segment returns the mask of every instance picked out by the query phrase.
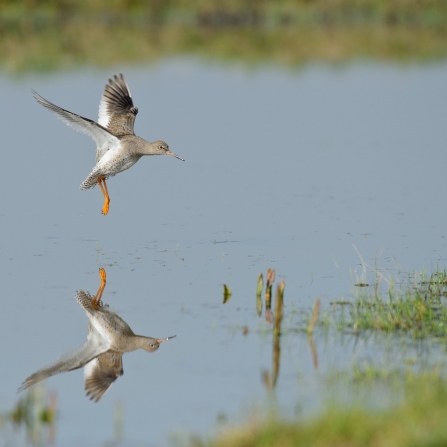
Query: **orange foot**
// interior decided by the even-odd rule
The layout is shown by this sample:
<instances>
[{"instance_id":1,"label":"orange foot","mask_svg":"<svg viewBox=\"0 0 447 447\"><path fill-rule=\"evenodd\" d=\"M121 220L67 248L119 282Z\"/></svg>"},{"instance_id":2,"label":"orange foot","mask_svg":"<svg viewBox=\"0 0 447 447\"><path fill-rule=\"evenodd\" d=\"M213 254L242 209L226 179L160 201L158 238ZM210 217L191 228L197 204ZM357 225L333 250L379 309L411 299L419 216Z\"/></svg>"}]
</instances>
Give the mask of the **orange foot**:
<instances>
[{"instance_id":1,"label":"orange foot","mask_svg":"<svg viewBox=\"0 0 447 447\"><path fill-rule=\"evenodd\" d=\"M104 269L100 267L99 273L101 280L100 286L95 296L92 300L92 304L95 309L99 309L101 306L102 295L106 284L106 273Z\"/></svg>"},{"instance_id":2,"label":"orange foot","mask_svg":"<svg viewBox=\"0 0 447 447\"><path fill-rule=\"evenodd\" d=\"M100 268L99 271L99 273L101 281L101 286L104 288L106 284L106 272L104 268Z\"/></svg>"},{"instance_id":3,"label":"orange foot","mask_svg":"<svg viewBox=\"0 0 447 447\"><path fill-rule=\"evenodd\" d=\"M102 209L102 213L103 215L107 215L109 211L109 206L110 200L105 200L104 205Z\"/></svg>"},{"instance_id":4,"label":"orange foot","mask_svg":"<svg viewBox=\"0 0 447 447\"><path fill-rule=\"evenodd\" d=\"M102 209L102 213L103 215L107 215L109 210L109 206L110 200L109 196L106 182L105 177L101 176L100 176L97 181L100 188L104 197L104 205Z\"/></svg>"}]
</instances>

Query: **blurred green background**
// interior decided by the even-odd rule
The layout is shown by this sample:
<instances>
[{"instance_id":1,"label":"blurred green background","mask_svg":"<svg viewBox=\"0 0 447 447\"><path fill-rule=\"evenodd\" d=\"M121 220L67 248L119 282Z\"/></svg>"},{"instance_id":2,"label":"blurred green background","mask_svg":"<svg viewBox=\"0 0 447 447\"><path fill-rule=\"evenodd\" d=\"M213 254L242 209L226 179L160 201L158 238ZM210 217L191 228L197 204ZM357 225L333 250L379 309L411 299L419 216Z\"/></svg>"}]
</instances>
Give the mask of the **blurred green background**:
<instances>
[{"instance_id":1,"label":"blurred green background","mask_svg":"<svg viewBox=\"0 0 447 447\"><path fill-rule=\"evenodd\" d=\"M0 4L0 49L3 68L13 72L66 68L85 64L102 66L126 63L142 63L160 58L188 54L220 61L241 61L248 64L265 63L295 66L310 61L325 61L338 62L353 59L396 60L406 62L444 58L447 54L447 2L442 0L289 0L97 0L2 0Z\"/></svg>"}]
</instances>

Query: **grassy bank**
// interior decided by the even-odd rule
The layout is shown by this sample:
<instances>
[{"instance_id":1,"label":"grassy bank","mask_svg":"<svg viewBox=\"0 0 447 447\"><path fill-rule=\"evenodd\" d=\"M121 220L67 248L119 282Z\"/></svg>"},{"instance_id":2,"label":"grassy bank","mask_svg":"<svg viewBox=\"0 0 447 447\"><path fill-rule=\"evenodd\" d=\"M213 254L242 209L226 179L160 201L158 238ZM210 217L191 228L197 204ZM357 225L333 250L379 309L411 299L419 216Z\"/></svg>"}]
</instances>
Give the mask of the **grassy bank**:
<instances>
[{"instance_id":1,"label":"grassy bank","mask_svg":"<svg viewBox=\"0 0 447 447\"><path fill-rule=\"evenodd\" d=\"M175 19L192 22L196 20L199 24L236 25L246 24L255 25L278 23L284 24L322 21L326 23L370 21L380 21L388 23L410 23L431 25L442 23L447 14L447 6L444 0L401 0L397 1L379 0L310 0L166 0L162 1L126 0L1 0L0 5L0 16L5 17L17 17L29 15L51 16L73 14L92 15L96 14L144 16L152 20L163 22Z\"/></svg>"},{"instance_id":2,"label":"grassy bank","mask_svg":"<svg viewBox=\"0 0 447 447\"><path fill-rule=\"evenodd\" d=\"M252 447L279 447L298 446L309 447L313 446L324 447L348 446L353 447L372 447L445 446L447 442L447 428L445 421L447 414L447 384L441 380L422 377L404 388L406 395L401 403L386 410L368 410L359 405L341 405L335 402L329 404L320 416L301 421L285 421L273 419L248 422L241 427L225 428L216 439L207 441L197 440L191 443L190 447Z\"/></svg>"},{"instance_id":3,"label":"grassy bank","mask_svg":"<svg viewBox=\"0 0 447 447\"><path fill-rule=\"evenodd\" d=\"M102 1L33 1L21 2L8 0L0 3L0 52L3 67L10 71L48 70L85 65L106 65L150 62L162 57L193 55L218 61L238 61L251 64L264 63L296 65L311 61L343 62L354 58L381 60L414 61L432 60L447 57L447 3L442 1L429 1L403 0L395 3L380 0L294 1L256 1L193 2L189 0L179 1Z\"/></svg>"}]
</instances>

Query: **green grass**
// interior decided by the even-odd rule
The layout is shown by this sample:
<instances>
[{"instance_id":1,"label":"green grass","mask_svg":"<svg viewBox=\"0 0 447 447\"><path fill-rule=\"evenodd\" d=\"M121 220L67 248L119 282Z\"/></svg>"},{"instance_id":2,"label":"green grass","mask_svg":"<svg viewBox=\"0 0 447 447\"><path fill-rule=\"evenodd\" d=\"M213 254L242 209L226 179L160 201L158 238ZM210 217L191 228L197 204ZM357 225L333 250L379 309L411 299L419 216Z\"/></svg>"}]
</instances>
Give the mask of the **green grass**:
<instances>
[{"instance_id":1,"label":"green grass","mask_svg":"<svg viewBox=\"0 0 447 447\"><path fill-rule=\"evenodd\" d=\"M424 272L413 276L412 280L397 286L394 279L389 280L385 288L379 287L376 281L372 286L355 288L357 289L352 300L335 314L336 327L340 330L351 330L357 333L368 331L405 334L418 339L427 338L440 341L447 342L447 304L446 300L447 286L447 271L436 271L427 278Z\"/></svg>"},{"instance_id":2,"label":"green grass","mask_svg":"<svg viewBox=\"0 0 447 447\"><path fill-rule=\"evenodd\" d=\"M385 410L367 410L363 405L349 404L342 405L338 402L329 403L323 413L318 416L303 420L285 421L274 418L247 422L239 427L228 427L212 441L196 440L190 443L190 447L265 447L309 447L313 446L320 447L410 447L422 446L439 447L447 445L447 385L444 381L431 377L415 377L415 381L407 384L404 390L404 396L399 403Z\"/></svg>"},{"instance_id":3,"label":"green grass","mask_svg":"<svg viewBox=\"0 0 447 447\"><path fill-rule=\"evenodd\" d=\"M429 277L425 271L414 273L404 281L397 277L387 276L374 267L372 280L365 279L366 269L361 277L353 280L353 294L350 298L343 297L337 300L332 301L321 310L317 321L315 311L293 308L289 315L288 322L283 329L286 332L309 332L309 325L314 326L317 334L330 331L357 335L384 334L402 335L415 340L423 340L447 343L447 270L436 269Z\"/></svg>"},{"instance_id":4,"label":"green grass","mask_svg":"<svg viewBox=\"0 0 447 447\"><path fill-rule=\"evenodd\" d=\"M161 0L154 1L132 0L27 1L3 0L0 4L0 42L1 66L11 72L64 69L83 65L106 66L127 63L147 63L166 57L189 55L225 62L234 61L250 64L266 63L293 66L312 61L343 62L354 59L366 59L407 62L443 59L447 56L447 3L443 0L401 0L397 1L377 0L319 0L245 1L227 0L223 1Z\"/></svg>"},{"instance_id":5,"label":"green grass","mask_svg":"<svg viewBox=\"0 0 447 447\"><path fill-rule=\"evenodd\" d=\"M25 14L38 14L51 17L57 14L118 14L125 14L155 18L160 21L180 18L192 20L197 17L203 21L218 20L220 24L230 21L230 25L249 22L258 24L267 20L288 23L296 21L315 21L320 20L326 22L371 20L382 21L389 23L403 22L430 23L441 23L447 13L447 6L444 0L335 0L331 1L323 0L172 0L157 1L132 0L2 0L0 4L0 15L6 17L16 17Z\"/></svg>"}]
</instances>

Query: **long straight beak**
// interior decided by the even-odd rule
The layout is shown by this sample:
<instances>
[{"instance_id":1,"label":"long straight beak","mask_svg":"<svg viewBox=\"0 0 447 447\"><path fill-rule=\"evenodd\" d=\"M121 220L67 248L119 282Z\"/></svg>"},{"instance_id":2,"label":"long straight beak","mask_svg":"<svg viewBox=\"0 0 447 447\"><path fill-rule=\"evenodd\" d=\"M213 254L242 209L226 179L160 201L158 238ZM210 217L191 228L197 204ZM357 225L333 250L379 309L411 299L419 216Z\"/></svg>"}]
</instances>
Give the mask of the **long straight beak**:
<instances>
[{"instance_id":1,"label":"long straight beak","mask_svg":"<svg viewBox=\"0 0 447 447\"><path fill-rule=\"evenodd\" d=\"M176 335L173 336L172 336L165 338L161 339L157 339L157 343L161 344L159 343L161 343L169 340L176 337Z\"/></svg>"},{"instance_id":2,"label":"long straight beak","mask_svg":"<svg viewBox=\"0 0 447 447\"><path fill-rule=\"evenodd\" d=\"M185 161L185 160L180 157L172 152L168 150L166 153L166 155L169 155L174 157L180 160Z\"/></svg>"}]
</instances>

